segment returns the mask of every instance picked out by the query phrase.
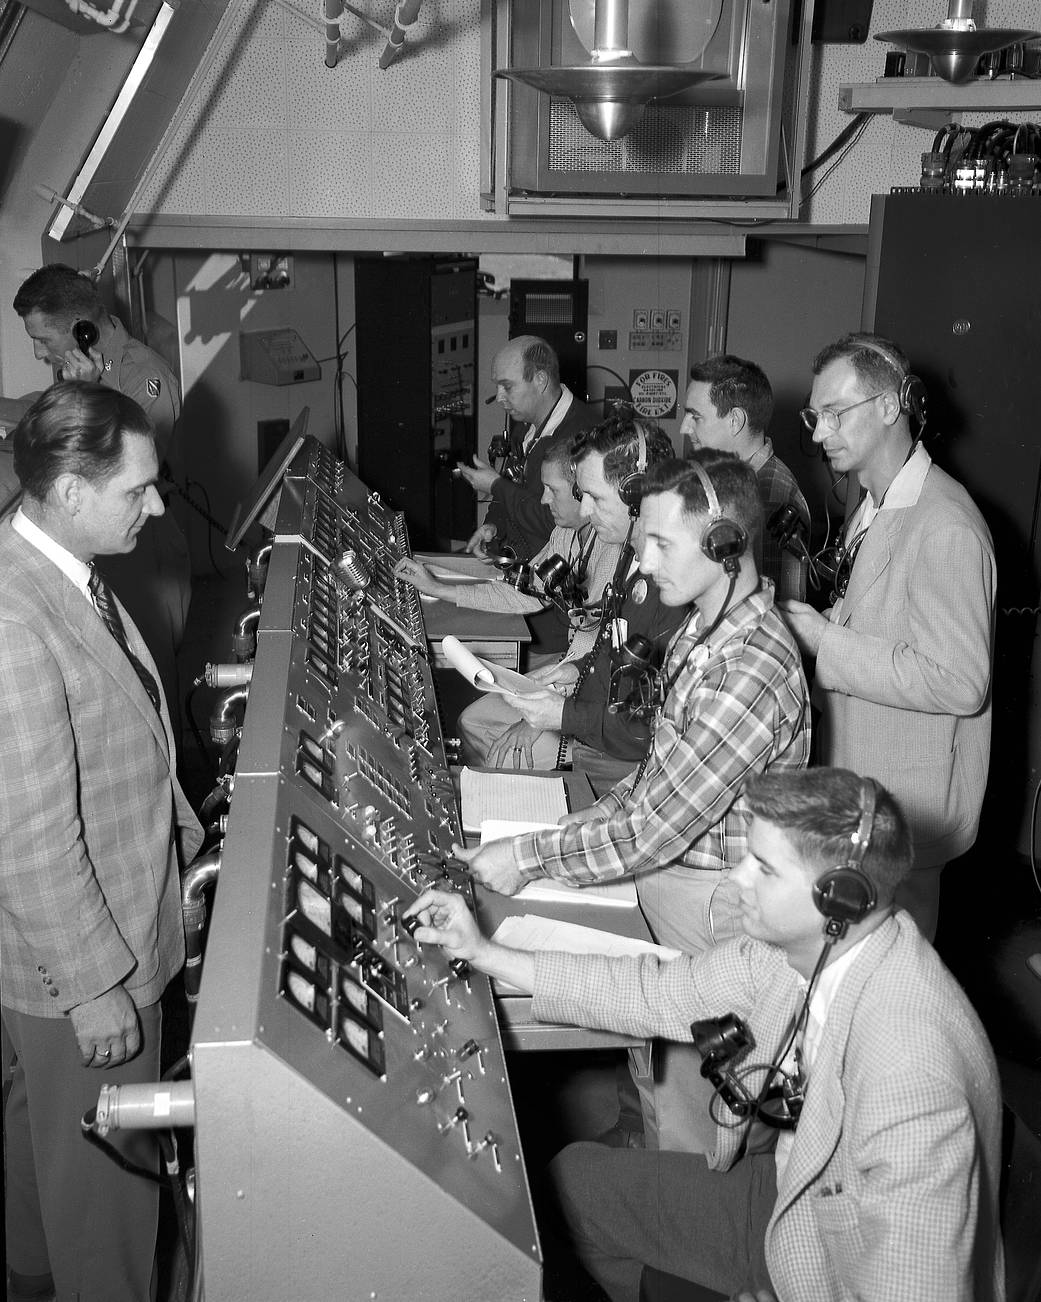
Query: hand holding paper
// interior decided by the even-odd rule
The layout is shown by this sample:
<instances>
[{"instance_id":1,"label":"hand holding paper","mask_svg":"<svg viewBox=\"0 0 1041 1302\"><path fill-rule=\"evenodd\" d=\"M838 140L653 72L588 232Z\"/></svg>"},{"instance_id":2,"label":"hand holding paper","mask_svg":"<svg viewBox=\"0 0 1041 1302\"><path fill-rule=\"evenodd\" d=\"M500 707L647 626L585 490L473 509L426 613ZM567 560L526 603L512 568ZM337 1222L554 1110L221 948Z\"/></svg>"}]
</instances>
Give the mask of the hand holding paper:
<instances>
[{"instance_id":1,"label":"hand holding paper","mask_svg":"<svg viewBox=\"0 0 1041 1302\"><path fill-rule=\"evenodd\" d=\"M564 699L557 691L551 689L534 690L525 695L515 697L510 704L532 727L545 731L560 731L564 707Z\"/></svg>"}]
</instances>

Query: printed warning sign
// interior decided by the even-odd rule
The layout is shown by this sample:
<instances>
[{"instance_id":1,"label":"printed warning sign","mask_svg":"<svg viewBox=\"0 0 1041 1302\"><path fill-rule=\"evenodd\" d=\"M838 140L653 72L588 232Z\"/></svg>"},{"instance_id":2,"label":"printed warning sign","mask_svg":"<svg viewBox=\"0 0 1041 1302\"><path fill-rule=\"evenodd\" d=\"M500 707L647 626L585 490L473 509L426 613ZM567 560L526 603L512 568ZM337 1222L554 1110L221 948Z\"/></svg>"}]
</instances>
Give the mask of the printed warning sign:
<instances>
[{"instance_id":1,"label":"printed warning sign","mask_svg":"<svg viewBox=\"0 0 1041 1302\"><path fill-rule=\"evenodd\" d=\"M631 369L629 375L630 387L636 412L642 416L655 419L669 418L676 414L678 385L678 371L657 369L643 370Z\"/></svg>"}]
</instances>

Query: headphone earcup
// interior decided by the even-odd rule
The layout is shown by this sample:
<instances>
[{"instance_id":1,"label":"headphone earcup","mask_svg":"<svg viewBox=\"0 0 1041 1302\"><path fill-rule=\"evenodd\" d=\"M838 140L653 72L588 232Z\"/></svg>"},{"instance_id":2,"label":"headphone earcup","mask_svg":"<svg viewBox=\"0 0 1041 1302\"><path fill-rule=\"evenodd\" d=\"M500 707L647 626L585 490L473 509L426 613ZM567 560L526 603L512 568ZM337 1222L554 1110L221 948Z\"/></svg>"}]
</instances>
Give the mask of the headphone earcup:
<instances>
[{"instance_id":1,"label":"headphone earcup","mask_svg":"<svg viewBox=\"0 0 1041 1302\"><path fill-rule=\"evenodd\" d=\"M828 919L849 924L859 923L874 909L877 899L875 889L869 878L858 869L840 867L823 874L814 884L812 889L813 899L818 910Z\"/></svg>"},{"instance_id":2,"label":"headphone earcup","mask_svg":"<svg viewBox=\"0 0 1041 1302\"><path fill-rule=\"evenodd\" d=\"M707 557L717 563L724 564L728 561L739 559L747 549L748 539L745 530L737 523L724 516L713 520L703 532L701 540L701 549Z\"/></svg>"},{"instance_id":3,"label":"headphone earcup","mask_svg":"<svg viewBox=\"0 0 1041 1302\"><path fill-rule=\"evenodd\" d=\"M637 518L639 514L640 504L642 499L645 476L643 473L634 472L625 476L620 482L617 490L620 499L629 511L630 517Z\"/></svg>"},{"instance_id":4,"label":"headphone earcup","mask_svg":"<svg viewBox=\"0 0 1041 1302\"><path fill-rule=\"evenodd\" d=\"M928 392L924 382L916 375L909 373L902 380L898 396L902 411L913 417L918 424L924 425L926 420Z\"/></svg>"}]
</instances>

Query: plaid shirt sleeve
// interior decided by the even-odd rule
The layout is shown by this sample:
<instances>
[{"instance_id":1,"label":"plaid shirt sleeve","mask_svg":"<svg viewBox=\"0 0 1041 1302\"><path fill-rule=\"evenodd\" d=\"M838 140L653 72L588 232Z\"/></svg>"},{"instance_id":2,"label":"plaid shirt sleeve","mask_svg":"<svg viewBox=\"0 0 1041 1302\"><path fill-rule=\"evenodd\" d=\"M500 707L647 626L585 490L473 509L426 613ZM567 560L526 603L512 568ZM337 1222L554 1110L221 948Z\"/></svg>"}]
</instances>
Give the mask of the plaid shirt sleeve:
<instances>
[{"instance_id":1,"label":"plaid shirt sleeve","mask_svg":"<svg viewBox=\"0 0 1041 1302\"><path fill-rule=\"evenodd\" d=\"M800 767L807 762L809 737L804 685L794 648L763 625L757 625L758 636L732 638L717 651L676 649L687 658L655 729L647 768L623 805L618 787L599 804L606 818L526 835L514 843L515 864L524 878L547 876L582 884L641 874L681 860L689 866L719 870L723 865L723 821L749 775L764 770L782 751L789 751L789 762Z\"/></svg>"}]
</instances>

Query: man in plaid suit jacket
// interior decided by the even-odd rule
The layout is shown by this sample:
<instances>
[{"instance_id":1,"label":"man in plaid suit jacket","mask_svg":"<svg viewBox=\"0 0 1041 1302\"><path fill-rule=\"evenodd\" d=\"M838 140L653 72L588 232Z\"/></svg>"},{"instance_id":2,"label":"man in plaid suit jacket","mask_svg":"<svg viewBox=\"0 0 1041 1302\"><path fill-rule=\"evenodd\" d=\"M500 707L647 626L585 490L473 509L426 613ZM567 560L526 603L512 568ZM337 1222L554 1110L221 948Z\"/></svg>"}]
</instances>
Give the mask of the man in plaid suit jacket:
<instances>
[{"instance_id":1,"label":"man in plaid suit jacket","mask_svg":"<svg viewBox=\"0 0 1041 1302\"><path fill-rule=\"evenodd\" d=\"M59 1296L86 1302L140 1302L149 1295L157 1217L157 1188L123 1171L81 1139L79 1118L97 1102L100 1085L152 1081L159 1076L160 997L184 959L178 867L199 846L201 831L177 783L168 709L155 684L157 670L138 631L120 606L125 647L104 620L90 564L94 556L132 551L141 528L164 509L155 487L158 464L149 420L133 400L97 385L74 382L48 389L20 422L14 436L15 467L25 495L19 512L0 526L0 813L0 968L5 1070L13 1066L6 1116L8 1297L46 1296L49 1275ZM129 1132L115 1140L128 1159L155 1170L155 1151L147 1134Z\"/></svg>"},{"instance_id":2,"label":"man in plaid suit jacket","mask_svg":"<svg viewBox=\"0 0 1041 1302\"><path fill-rule=\"evenodd\" d=\"M1000 1090L992 1051L967 999L905 911L893 908L894 890L912 862L909 833L894 803L881 788L842 769L759 775L746 793L752 813L748 854L737 871L744 936L705 954L662 962L655 954L634 959L511 950L484 940L459 897L428 891L411 907L423 920L415 939L436 942L482 971L532 992L536 1018L687 1041L693 1024L736 1014L751 1034L752 1046L730 1064L712 1108L719 1127L716 1151L709 1155L615 1149L589 1142L565 1148L551 1168L560 1210L543 1221L547 1228L563 1222L573 1250L615 1302L637 1302L646 1265L746 1302L893 1302L1001 1302L1005 1292L996 1200L1000 1173ZM780 1111L765 1092L772 1078L803 1099L795 1129L771 1129L762 1122ZM823 912L832 941L822 939Z\"/></svg>"}]
</instances>

